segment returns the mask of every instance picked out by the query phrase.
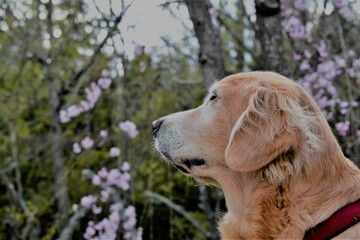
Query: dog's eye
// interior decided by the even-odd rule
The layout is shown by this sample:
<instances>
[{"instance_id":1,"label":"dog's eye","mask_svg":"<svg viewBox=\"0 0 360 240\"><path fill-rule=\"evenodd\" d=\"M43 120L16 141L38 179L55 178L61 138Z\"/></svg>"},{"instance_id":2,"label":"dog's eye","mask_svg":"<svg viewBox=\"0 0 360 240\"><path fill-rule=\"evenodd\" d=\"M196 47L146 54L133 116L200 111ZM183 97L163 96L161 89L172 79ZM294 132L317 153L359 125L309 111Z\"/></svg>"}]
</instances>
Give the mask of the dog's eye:
<instances>
[{"instance_id":1,"label":"dog's eye","mask_svg":"<svg viewBox=\"0 0 360 240\"><path fill-rule=\"evenodd\" d=\"M217 97L218 96L214 93L210 98L210 100L215 100Z\"/></svg>"}]
</instances>

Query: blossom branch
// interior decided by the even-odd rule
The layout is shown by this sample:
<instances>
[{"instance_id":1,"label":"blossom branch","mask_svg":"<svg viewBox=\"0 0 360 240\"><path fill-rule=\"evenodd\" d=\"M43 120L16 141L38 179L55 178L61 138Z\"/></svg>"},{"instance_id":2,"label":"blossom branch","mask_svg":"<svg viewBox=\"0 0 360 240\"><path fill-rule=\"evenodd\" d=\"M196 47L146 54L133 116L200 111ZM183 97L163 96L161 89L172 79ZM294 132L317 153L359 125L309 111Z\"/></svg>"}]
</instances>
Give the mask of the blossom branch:
<instances>
[{"instance_id":1,"label":"blossom branch","mask_svg":"<svg viewBox=\"0 0 360 240\"><path fill-rule=\"evenodd\" d=\"M133 2L131 2L127 7L123 6L123 11L117 16L113 22L113 26L109 29L106 36L95 49L94 53L90 59L87 64L86 64L78 71L74 74L70 80L68 86L67 84L67 89L74 86L78 81L90 68L95 62L102 49L110 38L114 35L117 30L118 26L120 23L123 17ZM62 93L66 93L67 92L64 88Z\"/></svg>"}]
</instances>

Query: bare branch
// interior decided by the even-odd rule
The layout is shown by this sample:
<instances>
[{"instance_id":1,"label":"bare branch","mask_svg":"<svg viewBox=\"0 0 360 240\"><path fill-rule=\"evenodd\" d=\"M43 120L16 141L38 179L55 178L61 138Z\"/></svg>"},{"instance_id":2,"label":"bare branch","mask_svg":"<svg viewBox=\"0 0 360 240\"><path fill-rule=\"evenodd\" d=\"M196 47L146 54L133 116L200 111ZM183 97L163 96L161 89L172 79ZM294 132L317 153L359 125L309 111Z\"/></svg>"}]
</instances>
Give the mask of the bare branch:
<instances>
[{"instance_id":1,"label":"bare branch","mask_svg":"<svg viewBox=\"0 0 360 240\"><path fill-rule=\"evenodd\" d=\"M71 217L68 224L62 231L58 239L59 240L66 240L71 239L73 233L79 221L89 212L90 208L82 207Z\"/></svg>"},{"instance_id":2,"label":"bare branch","mask_svg":"<svg viewBox=\"0 0 360 240\"><path fill-rule=\"evenodd\" d=\"M214 234L208 231L195 219L182 207L173 202L169 199L157 193L150 191L145 191L145 195L150 198L154 200L156 200L164 204L170 208L174 210L181 215L187 220L200 232L207 238L216 239L216 236L212 235Z\"/></svg>"}]
</instances>

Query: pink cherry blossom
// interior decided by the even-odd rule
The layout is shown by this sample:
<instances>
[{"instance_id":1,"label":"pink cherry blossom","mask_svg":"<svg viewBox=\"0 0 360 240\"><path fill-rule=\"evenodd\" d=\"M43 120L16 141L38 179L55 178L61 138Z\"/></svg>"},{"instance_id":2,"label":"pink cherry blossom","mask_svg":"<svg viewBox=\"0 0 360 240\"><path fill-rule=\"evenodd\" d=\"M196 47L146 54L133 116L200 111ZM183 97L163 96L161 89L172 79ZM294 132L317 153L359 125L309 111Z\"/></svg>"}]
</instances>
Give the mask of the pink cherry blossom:
<instances>
[{"instance_id":1,"label":"pink cherry blossom","mask_svg":"<svg viewBox=\"0 0 360 240\"><path fill-rule=\"evenodd\" d=\"M116 157L120 156L120 149L116 147L112 147L111 149L110 147L110 156L112 157Z\"/></svg>"},{"instance_id":2,"label":"pink cherry blossom","mask_svg":"<svg viewBox=\"0 0 360 240\"><path fill-rule=\"evenodd\" d=\"M342 68L346 68L346 60L344 58L337 56L335 56L335 60L337 67Z\"/></svg>"},{"instance_id":3,"label":"pink cherry blossom","mask_svg":"<svg viewBox=\"0 0 360 240\"><path fill-rule=\"evenodd\" d=\"M347 74L351 77L355 77L356 75L356 70L354 68L351 68L347 69Z\"/></svg>"},{"instance_id":4,"label":"pink cherry blossom","mask_svg":"<svg viewBox=\"0 0 360 240\"><path fill-rule=\"evenodd\" d=\"M349 6L345 6L339 9L339 11L340 15L345 19L349 19L351 16L351 10Z\"/></svg>"},{"instance_id":5,"label":"pink cherry blossom","mask_svg":"<svg viewBox=\"0 0 360 240\"><path fill-rule=\"evenodd\" d=\"M102 91L101 89L96 83L92 82L90 85L90 88L86 88L85 91L87 95L87 100L89 104L90 109L92 109L94 107L100 96Z\"/></svg>"},{"instance_id":6,"label":"pink cherry blossom","mask_svg":"<svg viewBox=\"0 0 360 240\"><path fill-rule=\"evenodd\" d=\"M109 70L105 69L104 68L101 72L101 76L106 77L108 77L112 74L111 73Z\"/></svg>"},{"instance_id":7,"label":"pink cherry blossom","mask_svg":"<svg viewBox=\"0 0 360 240\"><path fill-rule=\"evenodd\" d=\"M300 11L305 11L309 6L309 0L295 0L295 4L294 4L296 9L298 9Z\"/></svg>"},{"instance_id":8,"label":"pink cherry blossom","mask_svg":"<svg viewBox=\"0 0 360 240\"><path fill-rule=\"evenodd\" d=\"M120 216L119 211L113 211L109 216L109 220L114 223L117 223L117 225L120 221Z\"/></svg>"},{"instance_id":9,"label":"pink cherry blossom","mask_svg":"<svg viewBox=\"0 0 360 240\"><path fill-rule=\"evenodd\" d=\"M123 178L121 178L116 184L116 186L124 191L125 191L129 190L130 186L129 182Z\"/></svg>"},{"instance_id":10,"label":"pink cherry blossom","mask_svg":"<svg viewBox=\"0 0 360 240\"><path fill-rule=\"evenodd\" d=\"M121 170L124 171L129 171L130 170L130 166L129 162L125 161L125 163L124 161L121 167Z\"/></svg>"},{"instance_id":11,"label":"pink cherry blossom","mask_svg":"<svg viewBox=\"0 0 360 240\"><path fill-rule=\"evenodd\" d=\"M349 104L350 103L346 101L342 101L339 103L340 109L340 113L344 115L348 112Z\"/></svg>"},{"instance_id":12,"label":"pink cherry blossom","mask_svg":"<svg viewBox=\"0 0 360 240\"><path fill-rule=\"evenodd\" d=\"M335 62L332 60L326 60L328 61L321 62L317 67L317 71L319 74L327 79L332 79L336 77L339 73L337 70L337 66Z\"/></svg>"},{"instance_id":13,"label":"pink cherry blossom","mask_svg":"<svg viewBox=\"0 0 360 240\"><path fill-rule=\"evenodd\" d=\"M94 141L89 137L88 136L84 138L81 142L82 147L85 149L89 149L94 145Z\"/></svg>"},{"instance_id":14,"label":"pink cherry blossom","mask_svg":"<svg viewBox=\"0 0 360 240\"><path fill-rule=\"evenodd\" d=\"M101 183L101 179L98 175L94 175L92 179L92 184L96 186L99 186Z\"/></svg>"},{"instance_id":15,"label":"pink cherry blossom","mask_svg":"<svg viewBox=\"0 0 360 240\"><path fill-rule=\"evenodd\" d=\"M80 114L93 108L100 97L102 92L102 88L104 90L109 88L111 84L110 73L108 70L103 70L102 72L102 76L98 81L98 85L94 82L90 83L90 87L84 89L84 90L86 94L86 100L81 100L79 104L74 104L69 106L66 110L64 109L59 112L59 116L60 120L61 123L65 123L69 122L72 118L80 115Z\"/></svg>"},{"instance_id":16,"label":"pink cherry blossom","mask_svg":"<svg viewBox=\"0 0 360 240\"><path fill-rule=\"evenodd\" d=\"M325 42L326 41L322 40L317 44L314 44L315 49L316 49L321 57L327 57L328 55L328 51L327 53L326 47L327 47Z\"/></svg>"},{"instance_id":17,"label":"pink cherry blossom","mask_svg":"<svg viewBox=\"0 0 360 240\"><path fill-rule=\"evenodd\" d=\"M297 61L301 60L301 55L296 52L293 52L292 55L293 60Z\"/></svg>"},{"instance_id":18,"label":"pink cherry blossom","mask_svg":"<svg viewBox=\"0 0 360 240\"><path fill-rule=\"evenodd\" d=\"M99 133L99 134L102 138L106 138L108 135L108 131L106 130L101 130Z\"/></svg>"},{"instance_id":19,"label":"pink cherry blossom","mask_svg":"<svg viewBox=\"0 0 360 240\"><path fill-rule=\"evenodd\" d=\"M306 33L305 28L303 24L297 17L293 16L291 16L283 21L282 24L284 28L284 30L288 32L292 38L297 39L302 39L306 38Z\"/></svg>"},{"instance_id":20,"label":"pink cherry blossom","mask_svg":"<svg viewBox=\"0 0 360 240\"><path fill-rule=\"evenodd\" d=\"M103 202L107 202L109 198L110 194L110 190L108 189L104 190L103 189L100 193L100 201Z\"/></svg>"},{"instance_id":21,"label":"pink cherry blossom","mask_svg":"<svg viewBox=\"0 0 360 240\"><path fill-rule=\"evenodd\" d=\"M80 201L82 206L87 207L89 207L97 201L97 198L96 197L92 195L90 195L82 197Z\"/></svg>"},{"instance_id":22,"label":"pink cherry blossom","mask_svg":"<svg viewBox=\"0 0 360 240\"><path fill-rule=\"evenodd\" d=\"M80 107L76 105L72 105L68 107L67 111L68 115L70 118L75 117L79 115L83 112L83 108Z\"/></svg>"},{"instance_id":23,"label":"pink cherry blossom","mask_svg":"<svg viewBox=\"0 0 360 240\"><path fill-rule=\"evenodd\" d=\"M66 123L70 121L70 118L67 112L68 111L62 110L61 110L59 114L61 124L62 123Z\"/></svg>"},{"instance_id":24,"label":"pink cherry blossom","mask_svg":"<svg viewBox=\"0 0 360 240\"><path fill-rule=\"evenodd\" d=\"M130 205L130 206L127 207L124 212L124 216L129 217L133 217L135 214L135 209L134 207Z\"/></svg>"},{"instance_id":25,"label":"pink cherry blossom","mask_svg":"<svg viewBox=\"0 0 360 240\"><path fill-rule=\"evenodd\" d=\"M83 100L80 102L80 106L85 110L83 111L87 111L91 109L91 105L88 101Z\"/></svg>"},{"instance_id":26,"label":"pink cherry blossom","mask_svg":"<svg viewBox=\"0 0 360 240\"><path fill-rule=\"evenodd\" d=\"M133 122L126 120L128 121L122 122L120 123L119 126L120 129L128 134L130 138L134 138L138 135L138 131L135 124Z\"/></svg>"},{"instance_id":27,"label":"pink cherry blossom","mask_svg":"<svg viewBox=\"0 0 360 240\"><path fill-rule=\"evenodd\" d=\"M95 214L100 214L102 212L102 208L101 207L97 207L94 203L94 205L92 205L92 212Z\"/></svg>"},{"instance_id":28,"label":"pink cherry blossom","mask_svg":"<svg viewBox=\"0 0 360 240\"><path fill-rule=\"evenodd\" d=\"M299 68L301 70L306 70L310 69L310 65L307 60L303 60L300 65Z\"/></svg>"},{"instance_id":29,"label":"pink cherry blossom","mask_svg":"<svg viewBox=\"0 0 360 240\"><path fill-rule=\"evenodd\" d=\"M336 129L338 132L340 136L344 136L344 138L347 134L347 130L348 131L350 126L350 122L348 121L344 121L346 122L340 122L335 124Z\"/></svg>"},{"instance_id":30,"label":"pink cherry blossom","mask_svg":"<svg viewBox=\"0 0 360 240\"><path fill-rule=\"evenodd\" d=\"M123 228L126 230L133 229L136 224L136 215L135 208L131 205L127 207L124 212L124 216L128 218L126 220L123 224Z\"/></svg>"},{"instance_id":31,"label":"pink cherry blossom","mask_svg":"<svg viewBox=\"0 0 360 240\"><path fill-rule=\"evenodd\" d=\"M98 171L98 176L100 176L102 178L106 178L108 176L108 172L106 168L104 166L103 169L102 167L100 171Z\"/></svg>"},{"instance_id":32,"label":"pink cherry blossom","mask_svg":"<svg viewBox=\"0 0 360 240\"><path fill-rule=\"evenodd\" d=\"M116 239L116 233L119 227L120 222L120 218L119 211L115 212L111 212L111 215L110 213L109 218L105 218L101 220L101 221L94 225L94 230L95 228L98 232L98 235L99 239L109 240L114 239Z\"/></svg>"},{"instance_id":33,"label":"pink cherry blossom","mask_svg":"<svg viewBox=\"0 0 360 240\"><path fill-rule=\"evenodd\" d=\"M305 49L307 50L304 50L304 56L308 59L309 59L313 56L312 55L309 50Z\"/></svg>"},{"instance_id":34,"label":"pink cherry blossom","mask_svg":"<svg viewBox=\"0 0 360 240\"><path fill-rule=\"evenodd\" d=\"M348 2L347 0L333 0L334 6L338 8L340 8L345 6L349 3Z\"/></svg>"},{"instance_id":35,"label":"pink cherry blossom","mask_svg":"<svg viewBox=\"0 0 360 240\"><path fill-rule=\"evenodd\" d=\"M73 152L77 154L81 152L81 148L79 144L78 143L74 143L73 146Z\"/></svg>"},{"instance_id":36,"label":"pink cherry blossom","mask_svg":"<svg viewBox=\"0 0 360 240\"><path fill-rule=\"evenodd\" d=\"M115 186L124 191L126 191L130 188L129 181L129 176L127 176L128 173L124 175L117 169L111 169L107 177L107 183L112 186Z\"/></svg>"},{"instance_id":37,"label":"pink cherry blossom","mask_svg":"<svg viewBox=\"0 0 360 240\"><path fill-rule=\"evenodd\" d=\"M91 239L92 237L93 236L94 236L96 232L94 228L92 226L88 226L86 229L86 231L83 236L85 239Z\"/></svg>"},{"instance_id":38,"label":"pink cherry blossom","mask_svg":"<svg viewBox=\"0 0 360 240\"><path fill-rule=\"evenodd\" d=\"M123 236L124 239L131 239L132 235L132 232L130 231L128 231L124 233Z\"/></svg>"},{"instance_id":39,"label":"pink cherry blossom","mask_svg":"<svg viewBox=\"0 0 360 240\"><path fill-rule=\"evenodd\" d=\"M103 77L98 80L98 85L103 89L107 89L110 87L111 83L111 80L112 79Z\"/></svg>"},{"instance_id":40,"label":"pink cherry blossom","mask_svg":"<svg viewBox=\"0 0 360 240\"><path fill-rule=\"evenodd\" d=\"M131 179L131 175L127 172L123 173L122 176L123 180L127 181L127 182Z\"/></svg>"},{"instance_id":41,"label":"pink cherry blossom","mask_svg":"<svg viewBox=\"0 0 360 240\"><path fill-rule=\"evenodd\" d=\"M356 59L355 59L352 64L352 67L356 69L360 69L360 58Z\"/></svg>"},{"instance_id":42,"label":"pink cherry blossom","mask_svg":"<svg viewBox=\"0 0 360 240\"><path fill-rule=\"evenodd\" d=\"M107 177L107 183L110 185L116 185L116 184L119 180L121 178L121 174L119 170L117 169L111 169Z\"/></svg>"}]
</instances>

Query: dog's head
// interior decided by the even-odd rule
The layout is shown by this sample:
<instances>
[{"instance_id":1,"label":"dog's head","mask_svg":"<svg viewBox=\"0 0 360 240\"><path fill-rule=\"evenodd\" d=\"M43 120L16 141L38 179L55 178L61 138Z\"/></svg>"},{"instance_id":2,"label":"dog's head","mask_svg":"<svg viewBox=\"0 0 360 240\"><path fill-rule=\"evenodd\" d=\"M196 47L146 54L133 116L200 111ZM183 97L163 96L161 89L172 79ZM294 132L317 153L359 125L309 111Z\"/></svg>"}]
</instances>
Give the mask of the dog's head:
<instances>
[{"instance_id":1,"label":"dog's head","mask_svg":"<svg viewBox=\"0 0 360 240\"><path fill-rule=\"evenodd\" d=\"M293 154L304 149L317 148L318 140L311 123L317 115L322 115L315 104L301 87L281 75L268 72L253 72L233 75L213 84L202 105L194 109L165 116L153 122L153 128L156 148L162 156L184 173L192 176L200 181L217 185L217 170L224 168L239 172L251 172L262 168L283 155L290 152Z\"/></svg>"}]
</instances>

